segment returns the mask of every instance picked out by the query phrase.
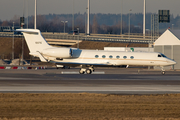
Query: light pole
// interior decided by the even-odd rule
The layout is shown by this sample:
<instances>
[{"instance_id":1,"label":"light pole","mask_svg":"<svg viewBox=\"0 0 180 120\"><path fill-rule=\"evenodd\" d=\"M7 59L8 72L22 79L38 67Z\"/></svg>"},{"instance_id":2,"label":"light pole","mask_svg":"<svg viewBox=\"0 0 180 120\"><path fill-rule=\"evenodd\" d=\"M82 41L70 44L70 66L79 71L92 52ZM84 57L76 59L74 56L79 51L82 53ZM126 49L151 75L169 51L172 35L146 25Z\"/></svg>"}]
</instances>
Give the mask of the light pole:
<instances>
[{"instance_id":1,"label":"light pole","mask_svg":"<svg viewBox=\"0 0 180 120\"><path fill-rule=\"evenodd\" d=\"M173 25L172 23L172 31L173 29L174 23Z\"/></svg>"},{"instance_id":2,"label":"light pole","mask_svg":"<svg viewBox=\"0 0 180 120\"><path fill-rule=\"evenodd\" d=\"M87 24L87 19L86 21L87 17L87 13L86 11L85 14L85 36L87 33L87 28L86 30ZM87 11L87 7L86 10Z\"/></svg>"},{"instance_id":3,"label":"light pole","mask_svg":"<svg viewBox=\"0 0 180 120\"><path fill-rule=\"evenodd\" d=\"M78 32L78 44L77 48L79 48L79 28L77 28Z\"/></svg>"},{"instance_id":4,"label":"light pole","mask_svg":"<svg viewBox=\"0 0 180 120\"><path fill-rule=\"evenodd\" d=\"M122 26L122 22L123 18L122 20L123 12L123 0L122 0L121 5L121 36L123 31L122 29L123 27Z\"/></svg>"},{"instance_id":5,"label":"light pole","mask_svg":"<svg viewBox=\"0 0 180 120\"><path fill-rule=\"evenodd\" d=\"M27 1L27 30L28 28L28 20L29 22L28 17L28 8L29 10L28 5L28 0Z\"/></svg>"},{"instance_id":6,"label":"light pole","mask_svg":"<svg viewBox=\"0 0 180 120\"><path fill-rule=\"evenodd\" d=\"M64 23L64 34L65 32L65 24L69 21L62 21L60 22Z\"/></svg>"},{"instance_id":7,"label":"light pole","mask_svg":"<svg viewBox=\"0 0 180 120\"><path fill-rule=\"evenodd\" d=\"M143 17L143 35L145 38L146 30L146 0L144 0L144 4Z\"/></svg>"},{"instance_id":8,"label":"light pole","mask_svg":"<svg viewBox=\"0 0 180 120\"><path fill-rule=\"evenodd\" d=\"M35 11L34 24L34 29L36 29L36 24L37 20L36 22L37 12L37 1L35 0Z\"/></svg>"},{"instance_id":9,"label":"light pole","mask_svg":"<svg viewBox=\"0 0 180 120\"><path fill-rule=\"evenodd\" d=\"M72 10L73 8L72 13L72 30L74 33L74 0L72 0L73 3L72 8L73 6Z\"/></svg>"},{"instance_id":10,"label":"light pole","mask_svg":"<svg viewBox=\"0 0 180 120\"><path fill-rule=\"evenodd\" d=\"M12 46L12 61L14 58L14 21L13 23L13 33Z\"/></svg>"},{"instance_id":11,"label":"light pole","mask_svg":"<svg viewBox=\"0 0 180 120\"><path fill-rule=\"evenodd\" d=\"M87 36L91 35L90 34L90 0L88 0L87 13Z\"/></svg>"},{"instance_id":12,"label":"light pole","mask_svg":"<svg viewBox=\"0 0 180 120\"><path fill-rule=\"evenodd\" d=\"M129 14L129 41L130 39L130 16L132 9L128 10L130 11Z\"/></svg>"}]
</instances>

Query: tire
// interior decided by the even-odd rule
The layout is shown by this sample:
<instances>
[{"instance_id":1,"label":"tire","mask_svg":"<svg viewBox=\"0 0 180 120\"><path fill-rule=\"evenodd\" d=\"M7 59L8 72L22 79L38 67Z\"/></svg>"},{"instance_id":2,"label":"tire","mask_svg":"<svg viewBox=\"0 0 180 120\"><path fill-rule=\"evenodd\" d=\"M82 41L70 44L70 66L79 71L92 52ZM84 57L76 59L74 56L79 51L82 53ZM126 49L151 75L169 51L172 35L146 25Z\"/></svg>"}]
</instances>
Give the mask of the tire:
<instances>
[{"instance_id":1,"label":"tire","mask_svg":"<svg viewBox=\"0 0 180 120\"><path fill-rule=\"evenodd\" d=\"M82 70L79 71L80 74L84 74L86 72Z\"/></svg>"},{"instance_id":2,"label":"tire","mask_svg":"<svg viewBox=\"0 0 180 120\"><path fill-rule=\"evenodd\" d=\"M91 69L87 69L86 72L87 74L91 74L92 73Z\"/></svg>"},{"instance_id":3,"label":"tire","mask_svg":"<svg viewBox=\"0 0 180 120\"><path fill-rule=\"evenodd\" d=\"M162 71L162 75L165 75L165 71Z\"/></svg>"}]
</instances>

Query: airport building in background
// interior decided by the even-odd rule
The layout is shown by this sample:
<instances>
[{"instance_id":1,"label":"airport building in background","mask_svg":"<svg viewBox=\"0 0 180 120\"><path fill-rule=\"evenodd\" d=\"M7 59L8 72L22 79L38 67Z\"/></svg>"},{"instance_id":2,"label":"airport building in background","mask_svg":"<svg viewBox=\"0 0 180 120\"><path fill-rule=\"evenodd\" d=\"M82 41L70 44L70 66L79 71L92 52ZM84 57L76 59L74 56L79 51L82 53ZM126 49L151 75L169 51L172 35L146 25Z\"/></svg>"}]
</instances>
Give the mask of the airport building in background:
<instances>
[{"instance_id":1,"label":"airport building in background","mask_svg":"<svg viewBox=\"0 0 180 120\"><path fill-rule=\"evenodd\" d=\"M168 29L155 41L154 46L154 50L155 52L159 52L165 54L167 57L172 59L176 61L178 63L175 65L171 68L169 69L180 69L180 56L179 58L180 54L180 30L174 30Z\"/></svg>"}]
</instances>

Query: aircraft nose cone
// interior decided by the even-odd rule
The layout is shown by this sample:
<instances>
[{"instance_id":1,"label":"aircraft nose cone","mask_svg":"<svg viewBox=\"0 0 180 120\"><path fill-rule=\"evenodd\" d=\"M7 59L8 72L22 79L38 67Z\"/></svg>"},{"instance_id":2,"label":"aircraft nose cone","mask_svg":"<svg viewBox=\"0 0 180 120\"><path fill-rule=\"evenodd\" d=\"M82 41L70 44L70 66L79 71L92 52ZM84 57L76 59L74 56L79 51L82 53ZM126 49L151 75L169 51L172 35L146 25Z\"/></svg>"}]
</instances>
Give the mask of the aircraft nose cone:
<instances>
[{"instance_id":1,"label":"aircraft nose cone","mask_svg":"<svg viewBox=\"0 0 180 120\"><path fill-rule=\"evenodd\" d=\"M176 62L172 60L171 63L173 65L177 64L176 63Z\"/></svg>"},{"instance_id":2,"label":"aircraft nose cone","mask_svg":"<svg viewBox=\"0 0 180 120\"><path fill-rule=\"evenodd\" d=\"M173 61L173 64L176 64L178 62Z\"/></svg>"},{"instance_id":3,"label":"aircraft nose cone","mask_svg":"<svg viewBox=\"0 0 180 120\"><path fill-rule=\"evenodd\" d=\"M170 65L175 65L177 63L173 60L169 60L166 62Z\"/></svg>"}]
</instances>

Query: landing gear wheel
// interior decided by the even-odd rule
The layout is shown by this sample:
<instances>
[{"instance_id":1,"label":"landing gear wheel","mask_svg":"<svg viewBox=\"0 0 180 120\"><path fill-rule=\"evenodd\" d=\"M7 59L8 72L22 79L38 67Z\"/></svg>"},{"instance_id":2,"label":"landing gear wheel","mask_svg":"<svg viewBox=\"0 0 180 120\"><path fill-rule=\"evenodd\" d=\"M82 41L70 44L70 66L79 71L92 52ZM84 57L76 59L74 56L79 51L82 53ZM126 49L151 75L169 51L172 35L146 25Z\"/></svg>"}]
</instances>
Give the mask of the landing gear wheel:
<instances>
[{"instance_id":1,"label":"landing gear wheel","mask_svg":"<svg viewBox=\"0 0 180 120\"><path fill-rule=\"evenodd\" d=\"M163 74L161 75L165 75L165 71L160 72Z\"/></svg>"},{"instance_id":2,"label":"landing gear wheel","mask_svg":"<svg viewBox=\"0 0 180 120\"><path fill-rule=\"evenodd\" d=\"M91 74L92 73L91 69L87 69L86 72L87 74Z\"/></svg>"},{"instance_id":3,"label":"landing gear wheel","mask_svg":"<svg viewBox=\"0 0 180 120\"><path fill-rule=\"evenodd\" d=\"M84 74L86 72L82 70L79 71L80 74Z\"/></svg>"}]
</instances>

